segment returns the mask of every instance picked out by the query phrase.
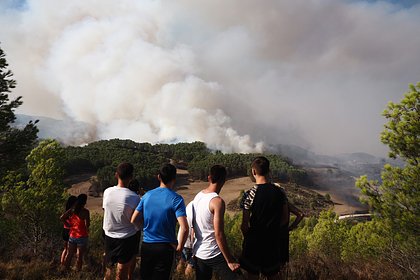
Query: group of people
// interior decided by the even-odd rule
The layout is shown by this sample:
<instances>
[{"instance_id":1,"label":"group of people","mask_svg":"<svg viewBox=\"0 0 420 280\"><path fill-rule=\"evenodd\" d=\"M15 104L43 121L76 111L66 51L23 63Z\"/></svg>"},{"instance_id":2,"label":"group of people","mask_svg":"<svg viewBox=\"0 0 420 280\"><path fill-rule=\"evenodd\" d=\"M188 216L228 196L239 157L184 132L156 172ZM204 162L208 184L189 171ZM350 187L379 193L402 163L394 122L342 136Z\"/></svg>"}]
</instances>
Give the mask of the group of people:
<instances>
[{"instance_id":1,"label":"group of people","mask_svg":"<svg viewBox=\"0 0 420 280\"><path fill-rule=\"evenodd\" d=\"M209 185L197 194L186 208L183 197L175 192L176 168L170 164L165 164L159 169L158 177L160 186L147 192L141 197L129 189L134 169L130 163L121 163L116 170L117 185L104 190L103 201L104 217L103 224L105 248L105 262L106 266L105 279L111 279L111 268L116 265L116 279L131 279L135 267L142 231L143 235L140 253L140 279L170 279L177 256L182 256L183 263L187 264L187 273L195 270L196 279L211 279L214 273L222 279L258 279L260 274L270 279L281 279L284 275L284 267L288 260L288 242L289 230L295 228L303 217L302 213L288 201L284 190L278 185L271 183L269 163L267 158L261 156L254 159L251 165L252 175L256 184L244 194L240 204L243 214L241 229L244 237L242 253L238 261L233 257L228 247L224 230L225 202L219 195L225 183L227 174L226 168L220 165L215 165L210 168L208 179ZM89 227L89 212L84 208L82 197L79 202L73 203L61 218L70 229L67 253L63 251L62 262L68 267L77 248L77 264L79 270L79 259L83 258L85 235ZM290 213L295 213L296 220L289 226ZM179 224L178 235L176 231L176 225Z\"/></svg>"},{"instance_id":2,"label":"group of people","mask_svg":"<svg viewBox=\"0 0 420 280\"><path fill-rule=\"evenodd\" d=\"M66 211L62 214L60 218L63 222L64 226L62 235L64 242L64 248L61 257L61 263L67 270L70 266L74 255L77 254L76 268L79 272L82 267L84 256L87 250L88 240L88 235L90 223L90 215L89 210L85 208L87 200L87 194L81 194L78 196L70 196L67 201L66 206Z\"/></svg>"}]
</instances>

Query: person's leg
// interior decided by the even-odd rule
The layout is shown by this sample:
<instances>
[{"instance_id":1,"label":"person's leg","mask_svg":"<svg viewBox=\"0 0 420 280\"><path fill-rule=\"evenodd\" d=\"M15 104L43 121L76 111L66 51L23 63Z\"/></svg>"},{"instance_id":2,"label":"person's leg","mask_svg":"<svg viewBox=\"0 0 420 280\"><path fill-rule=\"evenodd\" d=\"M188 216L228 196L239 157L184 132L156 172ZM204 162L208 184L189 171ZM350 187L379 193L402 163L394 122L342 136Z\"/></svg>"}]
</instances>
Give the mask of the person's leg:
<instances>
[{"instance_id":1,"label":"person's leg","mask_svg":"<svg viewBox=\"0 0 420 280\"><path fill-rule=\"evenodd\" d=\"M68 247L68 251L67 255L65 259L65 268L68 269L69 269L72 261L72 259L75 254L77 250L77 244L69 242Z\"/></svg>"},{"instance_id":2,"label":"person's leg","mask_svg":"<svg viewBox=\"0 0 420 280\"><path fill-rule=\"evenodd\" d=\"M211 267L206 264L205 260L203 260L199 258L196 257L196 279L199 280L210 280L212 277L212 271Z\"/></svg>"},{"instance_id":3,"label":"person's leg","mask_svg":"<svg viewBox=\"0 0 420 280\"><path fill-rule=\"evenodd\" d=\"M123 241L121 252L121 253L118 258L117 270L117 274L116 279L120 280L132 279L133 265L133 264L135 260L135 256L134 251L132 246L133 244L133 238L128 238Z\"/></svg>"},{"instance_id":4,"label":"person's leg","mask_svg":"<svg viewBox=\"0 0 420 280\"><path fill-rule=\"evenodd\" d=\"M64 265L65 263L65 259L68 252L68 241L64 241L62 254L61 255L60 261L61 265Z\"/></svg>"},{"instance_id":5,"label":"person's leg","mask_svg":"<svg viewBox=\"0 0 420 280\"><path fill-rule=\"evenodd\" d=\"M83 263L83 259L87 250L87 244L82 244L84 245L79 245L77 248L77 267L76 265L77 271L81 271Z\"/></svg>"},{"instance_id":6,"label":"person's leg","mask_svg":"<svg viewBox=\"0 0 420 280\"><path fill-rule=\"evenodd\" d=\"M188 253L187 248L184 248L181 253L181 255L178 261L177 265L176 270L178 274L183 274L185 273L186 265L187 265Z\"/></svg>"},{"instance_id":7,"label":"person's leg","mask_svg":"<svg viewBox=\"0 0 420 280\"><path fill-rule=\"evenodd\" d=\"M152 279L153 275L154 262L153 255L153 244L145 243L143 242L140 253L141 254L140 267L140 279L144 280L151 279Z\"/></svg>"},{"instance_id":8,"label":"person's leg","mask_svg":"<svg viewBox=\"0 0 420 280\"><path fill-rule=\"evenodd\" d=\"M135 254L130 262L130 267L128 275L128 280L129 280L133 279L133 275L136 265L136 263L137 259Z\"/></svg>"},{"instance_id":9,"label":"person's leg","mask_svg":"<svg viewBox=\"0 0 420 280\"><path fill-rule=\"evenodd\" d=\"M193 277L194 267L190 264L188 263L185 269L185 276L187 279L191 279Z\"/></svg>"},{"instance_id":10,"label":"person's leg","mask_svg":"<svg viewBox=\"0 0 420 280\"><path fill-rule=\"evenodd\" d=\"M155 265L153 275L153 280L163 280L170 279L174 266L175 253L175 249L174 248L171 244L167 243L168 244L160 244L156 246L155 247Z\"/></svg>"},{"instance_id":11,"label":"person's leg","mask_svg":"<svg viewBox=\"0 0 420 280\"><path fill-rule=\"evenodd\" d=\"M131 262L127 262L129 263L123 263L125 264L119 263L117 265L116 280L126 280L128 279L129 269L130 271Z\"/></svg>"},{"instance_id":12,"label":"person's leg","mask_svg":"<svg viewBox=\"0 0 420 280\"><path fill-rule=\"evenodd\" d=\"M129 280L133 279L133 275L136 265L137 261L137 257L139 253L139 247L141 236L141 231L138 231L135 236L134 240L133 241L133 256L131 260L130 261L130 268L128 274L128 278Z\"/></svg>"},{"instance_id":13,"label":"person's leg","mask_svg":"<svg viewBox=\"0 0 420 280\"><path fill-rule=\"evenodd\" d=\"M104 275L104 280L111 280L112 272L112 267L107 266L103 269L105 270Z\"/></svg>"},{"instance_id":14,"label":"person's leg","mask_svg":"<svg viewBox=\"0 0 420 280\"><path fill-rule=\"evenodd\" d=\"M185 267L186 263L184 259L181 257L178 262L176 268L177 273L181 274L185 271Z\"/></svg>"}]
</instances>

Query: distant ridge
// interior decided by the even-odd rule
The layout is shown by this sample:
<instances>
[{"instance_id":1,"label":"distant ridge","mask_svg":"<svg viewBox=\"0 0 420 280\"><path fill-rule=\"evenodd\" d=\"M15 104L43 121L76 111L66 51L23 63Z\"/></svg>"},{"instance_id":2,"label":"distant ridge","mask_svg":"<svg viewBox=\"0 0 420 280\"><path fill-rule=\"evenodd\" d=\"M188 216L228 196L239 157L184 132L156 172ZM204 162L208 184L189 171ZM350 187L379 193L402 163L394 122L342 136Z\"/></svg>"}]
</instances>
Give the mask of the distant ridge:
<instances>
[{"instance_id":1,"label":"distant ridge","mask_svg":"<svg viewBox=\"0 0 420 280\"><path fill-rule=\"evenodd\" d=\"M30 121L40 120L39 121L36 126L37 126L39 130L38 137L42 139L52 138L57 140L64 144L69 145L79 145L87 143L95 139L95 130L93 126L87 123L83 122L76 121L69 119L60 120L52 118L40 116L33 116L21 114L16 114L15 126L20 127L24 126Z\"/></svg>"}]
</instances>

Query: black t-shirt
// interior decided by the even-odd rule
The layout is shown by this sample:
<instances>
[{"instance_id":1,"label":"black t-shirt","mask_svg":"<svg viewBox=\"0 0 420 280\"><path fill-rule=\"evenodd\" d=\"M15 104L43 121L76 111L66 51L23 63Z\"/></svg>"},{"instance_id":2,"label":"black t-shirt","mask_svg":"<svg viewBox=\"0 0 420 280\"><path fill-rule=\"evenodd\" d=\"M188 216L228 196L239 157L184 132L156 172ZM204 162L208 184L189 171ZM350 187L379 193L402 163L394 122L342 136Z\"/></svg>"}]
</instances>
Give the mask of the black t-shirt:
<instances>
[{"instance_id":1,"label":"black t-shirt","mask_svg":"<svg viewBox=\"0 0 420 280\"><path fill-rule=\"evenodd\" d=\"M282 213L284 204L287 203L287 198L284 192L280 187L270 183L266 184L258 184L246 192L245 192L241 202L241 208L251 212L250 219L250 227L249 231L255 234L260 235L259 233L266 235L278 235L286 225L282 224Z\"/></svg>"}]
</instances>

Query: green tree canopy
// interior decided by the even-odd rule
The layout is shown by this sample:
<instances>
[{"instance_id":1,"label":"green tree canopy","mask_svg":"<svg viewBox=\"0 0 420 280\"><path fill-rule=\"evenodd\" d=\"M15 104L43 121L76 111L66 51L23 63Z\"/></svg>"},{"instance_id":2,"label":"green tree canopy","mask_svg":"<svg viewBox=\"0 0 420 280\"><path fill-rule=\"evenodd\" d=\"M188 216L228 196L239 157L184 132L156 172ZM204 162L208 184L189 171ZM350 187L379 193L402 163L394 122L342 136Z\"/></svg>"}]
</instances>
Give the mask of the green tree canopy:
<instances>
[{"instance_id":1,"label":"green tree canopy","mask_svg":"<svg viewBox=\"0 0 420 280\"><path fill-rule=\"evenodd\" d=\"M24 180L20 174L16 172L10 172L5 177L4 182L0 189L3 193L1 203L6 218L12 223L16 225L15 240L17 246L23 250L30 250L34 253L39 253L40 248L46 249L58 234L61 225L58 217L62 210L61 208L64 202L64 193L63 176L64 150L56 140L44 140L33 150L27 158L29 175L29 180Z\"/></svg>"},{"instance_id":2,"label":"green tree canopy","mask_svg":"<svg viewBox=\"0 0 420 280\"><path fill-rule=\"evenodd\" d=\"M386 164L381 175L382 181L381 185L377 182L368 180L366 176L359 178L356 184L361 190L364 195L364 201L370 205L375 213L379 214L382 218L386 219L400 231L407 231L416 234L420 234L420 90L420 82L415 86L410 84L410 91L406 93L400 103L396 103L390 102L383 114L388 120L384 130L381 135L381 139L383 143L388 145L390 149L390 157L402 159L405 163L405 167L397 167Z\"/></svg>"},{"instance_id":3,"label":"green tree canopy","mask_svg":"<svg viewBox=\"0 0 420 280\"><path fill-rule=\"evenodd\" d=\"M386 254L392 262L414 275L418 276L418 269L420 262L420 139L420 81L416 86L410 85L409 90L399 104L390 102L383 114L388 121L381 135L381 141L389 146L390 150L389 157L402 159L405 164L401 167L386 164L381 174L382 182L368 180L367 176L361 176L355 184L360 188L363 195L362 200L369 204L378 221L383 222L388 229L388 237L392 242L388 246Z\"/></svg>"},{"instance_id":4,"label":"green tree canopy","mask_svg":"<svg viewBox=\"0 0 420 280\"><path fill-rule=\"evenodd\" d=\"M25 162L25 158L33 147L34 143L37 138L38 129L35 125L37 121L28 123L23 129L19 129L12 126L16 118L14 111L17 108L22 104L21 96L9 101L9 94L16 85L16 81L12 79L13 73L8 69L8 65L3 51L0 47L0 159L0 180L8 170L16 170L24 166Z\"/></svg>"},{"instance_id":5,"label":"green tree canopy","mask_svg":"<svg viewBox=\"0 0 420 280\"><path fill-rule=\"evenodd\" d=\"M387 109L382 114L388 119L388 123L385 125L385 129L381 134L381 141L390 147L390 157L394 158L399 157L411 164L415 165L420 163L420 82L415 85L410 85L409 90L399 104L397 103L390 102Z\"/></svg>"}]
</instances>

